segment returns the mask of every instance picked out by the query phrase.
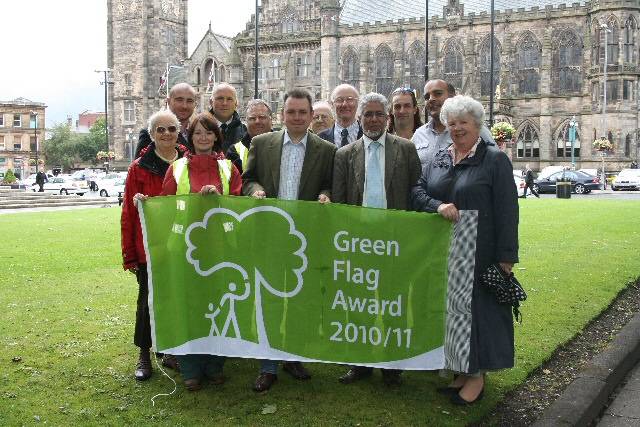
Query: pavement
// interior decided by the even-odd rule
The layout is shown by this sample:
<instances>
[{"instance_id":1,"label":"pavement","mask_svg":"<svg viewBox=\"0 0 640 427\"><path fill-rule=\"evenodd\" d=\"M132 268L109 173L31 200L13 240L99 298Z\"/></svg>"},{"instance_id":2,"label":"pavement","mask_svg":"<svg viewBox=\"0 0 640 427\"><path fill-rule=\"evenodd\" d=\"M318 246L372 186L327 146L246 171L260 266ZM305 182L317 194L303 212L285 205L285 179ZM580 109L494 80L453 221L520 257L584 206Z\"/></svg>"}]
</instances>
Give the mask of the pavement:
<instances>
[{"instance_id":1,"label":"pavement","mask_svg":"<svg viewBox=\"0 0 640 427\"><path fill-rule=\"evenodd\" d=\"M604 350L590 361L561 395L539 418L533 425L534 427L551 426L589 426L596 422L598 426L640 426L640 313L636 313L629 323L624 326ZM611 396L615 398L609 406ZM621 384L623 387L617 391ZM602 418L598 420L602 413Z\"/></svg>"}]
</instances>

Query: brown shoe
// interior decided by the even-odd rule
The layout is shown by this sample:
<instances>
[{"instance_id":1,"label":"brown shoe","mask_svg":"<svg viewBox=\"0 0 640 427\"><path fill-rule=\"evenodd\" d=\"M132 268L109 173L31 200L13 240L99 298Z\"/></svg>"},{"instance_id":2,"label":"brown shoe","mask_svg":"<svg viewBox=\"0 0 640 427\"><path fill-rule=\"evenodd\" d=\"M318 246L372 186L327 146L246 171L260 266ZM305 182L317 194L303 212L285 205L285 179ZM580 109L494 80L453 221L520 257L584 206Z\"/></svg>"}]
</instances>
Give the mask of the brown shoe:
<instances>
[{"instance_id":1,"label":"brown shoe","mask_svg":"<svg viewBox=\"0 0 640 427\"><path fill-rule=\"evenodd\" d=\"M301 362L283 362L283 370L288 373L294 378L298 380L307 380L311 378L311 376L307 370L302 364Z\"/></svg>"},{"instance_id":2,"label":"brown shoe","mask_svg":"<svg viewBox=\"0 0 640 427\"><path fill-rule=\"evenodd\" d=\"M173 370L177 372L179 372L179 364L177 358L173 355L168 354L164 354L162 357L162 366L166 367Z\"/></svg>"},{"instance_id":3,"label":"brown shoe","mask_svg":"<svg viewBox=\"0 0 640 427\"><path fill-rule=\"evenodd\" d=\"M226 379L221 373L219 374L217 374L210 378L210 383L214 385L221 385L225 383Z\"/></svg>"},{"instance_id":4,"label":"brown shoe","mask_svg":"<svg viewBox=\"0 0 640 427\"><path fill-rule=\"evenodd\" d=\"M259 392L264 392L270 389L273 384L277 381L277 375L269 373L264 372L259 375L255 381L253 388L254 391Z\"/></svg>"},{"instance_id":5,"label":"brown shoe","mask_svg":"<svg viewBox=\"0 0 640 427\"><path fill-rule=\"evenodd\" d=\"M144 381L150 378L152 373L152 366L150 358L150 353L149 349L140 349L139 358L134 375L135 379L139 381Z\"/></svg>"},{"instance_id":6,"label":"brown shoe","mask_svg":"<svg viewBox=\"0 0 640 427\"><path fill-rule=\"evenodd\" d=\"M349 384L368 377L372 375L373 369L371 368L354 366L342 376L339 379L340 382L344 384Z\"/></svg>"},{"instance_id":7,"label":"brown shoe","mask_svg":"<svg viewBox=\"0 0 640 427\"><path fill-rule=\"evenodd\" d=\"M187 390L192 392L200 390L202 386L199 379L195 378L190 379L184 380L184 383Z\"/></svg>"}]
</instances>

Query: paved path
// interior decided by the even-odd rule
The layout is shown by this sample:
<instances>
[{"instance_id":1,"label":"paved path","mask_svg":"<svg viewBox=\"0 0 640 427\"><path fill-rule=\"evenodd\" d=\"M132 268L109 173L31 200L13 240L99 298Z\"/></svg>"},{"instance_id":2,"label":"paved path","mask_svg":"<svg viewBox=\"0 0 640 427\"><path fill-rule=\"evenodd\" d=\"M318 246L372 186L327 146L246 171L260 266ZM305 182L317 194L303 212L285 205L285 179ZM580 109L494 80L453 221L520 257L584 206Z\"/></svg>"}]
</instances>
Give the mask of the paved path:
<instances>
[{"instance_id":1,"label":"paved path","mask_svg":"<svg viewBox=\"0 0 640 427\"><path fill-rule=\"evenodd\" d=\"M617 394L614 400L605 411L601 419L597 425L599 427L615 427L640 426L640 364L638 364L631 372L626 379L623 387Z\"/></svg>"}]
</instances>

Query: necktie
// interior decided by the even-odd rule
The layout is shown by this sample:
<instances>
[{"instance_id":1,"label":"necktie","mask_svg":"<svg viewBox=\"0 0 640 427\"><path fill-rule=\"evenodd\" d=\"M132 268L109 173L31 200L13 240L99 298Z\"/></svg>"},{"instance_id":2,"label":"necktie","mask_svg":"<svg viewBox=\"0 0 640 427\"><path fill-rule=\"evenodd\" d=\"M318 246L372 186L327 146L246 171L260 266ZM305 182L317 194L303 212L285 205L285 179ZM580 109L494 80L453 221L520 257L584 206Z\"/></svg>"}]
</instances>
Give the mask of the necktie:
<instances>
[{"instance_id":1,"label":"necktie","mask_svg":"<svg viewBox=\"0 0 640 427\"><path fill-rule=\"evenodd\" d=\"M366 167L366 206L369 207L384 208L384 199L383 195L384 187L384 182L380 165L379 156L379 150L381 146L379 142L373 140L368 148L368 159Z\"/></svg>"},{"instance_id":2,"label":"necktie","mask_svg":"<svg viewBox=\"0 0 640 427\"><path fill-rule=\"evenodd\" d=\"M224 123L220 126L221 132L224 135L227 129L228 125L225 123Z\"/></svg>"},{"instance_id":3,"label":"necktie","mask_svg":"<svg viewBox=\"0 0 640 427\"><path fill-rule=\"evenodd\" d=\"M348 145L349 141L348 140L348 130L345 128L343 128L341 132L341 143L340 147L342 147L346 145Z\"/></svg>"}]
</instances>

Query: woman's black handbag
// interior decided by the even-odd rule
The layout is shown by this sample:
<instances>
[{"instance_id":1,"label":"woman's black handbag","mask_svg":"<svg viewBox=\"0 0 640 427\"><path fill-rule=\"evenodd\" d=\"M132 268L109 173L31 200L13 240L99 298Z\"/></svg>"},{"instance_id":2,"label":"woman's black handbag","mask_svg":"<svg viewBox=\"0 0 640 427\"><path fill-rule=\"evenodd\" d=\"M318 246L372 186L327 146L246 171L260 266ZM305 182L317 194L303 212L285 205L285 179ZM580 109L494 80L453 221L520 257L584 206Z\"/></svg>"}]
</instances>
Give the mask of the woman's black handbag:
<instances>
[{"instance_id":1,"label":"woman's black handbag","mask_svg":"<svg viewBox=\"0 0 640 427\"><path fill-rule=\"evenodd\" d=\"M499 303L504 304L510 304L513 308L513 314L518 322L522 323L522 317L519 309L520 301L525 301L527 297L526 293L516 278L513 273L506 274L498 264L491 264L481 276L480 280L482 284L495 295Z\"/></svg>"}]
</instances>

